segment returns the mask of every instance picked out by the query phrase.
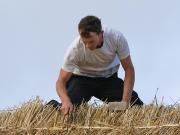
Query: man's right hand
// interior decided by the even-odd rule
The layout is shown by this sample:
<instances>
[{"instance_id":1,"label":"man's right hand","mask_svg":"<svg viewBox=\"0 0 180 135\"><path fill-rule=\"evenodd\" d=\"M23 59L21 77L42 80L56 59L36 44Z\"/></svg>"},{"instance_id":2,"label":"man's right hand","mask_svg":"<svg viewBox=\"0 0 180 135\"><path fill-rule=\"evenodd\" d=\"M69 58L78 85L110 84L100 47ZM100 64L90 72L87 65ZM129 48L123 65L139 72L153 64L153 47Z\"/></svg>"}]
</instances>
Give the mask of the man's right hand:
<instances>
[{"instance_id":1,"label":"man's right hand","mask_svg":"<svg viewBox=\"0 0 180 135\"><path fill-rule=\"evenodd\" d=\"M62 105L60 109L65 115L69 113L73 110L73 106L69 97L68 96L66 88L66 84L67 82L70 78L72 74L71 72L68 72L62 69L61 68L60 73L58 79L56 83L56 90L62 102Z\"/></svg>"},{"instance_id":2,"label":"man's right hand","mask_svg":"<svg viewBox=\"0 0 180 135\"><path fill-rule=\"evenodd\" d=\"M62 107L61 105L60 111L65 115L70 114L68 113L72 112L73 108L73 105L70 100L69 100L62 102Z\"/></svg>"}]
</instances>

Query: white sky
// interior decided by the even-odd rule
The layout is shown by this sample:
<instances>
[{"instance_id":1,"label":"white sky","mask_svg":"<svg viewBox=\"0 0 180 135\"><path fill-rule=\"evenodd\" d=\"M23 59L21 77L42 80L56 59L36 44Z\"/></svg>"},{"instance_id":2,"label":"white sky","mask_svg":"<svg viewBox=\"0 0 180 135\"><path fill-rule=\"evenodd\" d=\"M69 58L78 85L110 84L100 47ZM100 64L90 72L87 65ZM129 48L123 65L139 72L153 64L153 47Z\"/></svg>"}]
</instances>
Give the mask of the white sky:
<instances>
[{"instance_id":1,"label":"white sky","mask_svg":"<svg viewBox=\"0 0 180 135\"><path fill-rule=\"evenodd\" d=\"M0 110L9 107L17 105L32 98L32 97L39 96L46 101L53 99L59 100L55 89L55 83L59 73L60 68L63 62L63 57L67 48L75 37L78 35L77 26L81 18L87 15L95 15L101 18L103 24L109 27L114 28L122 32L128 40L132 58L136 72L136 78L135 89L139 94L141 98L146 104L151 103L158 87L159 89L157 95L159 102L160 102L164 96L164 103L172 104L180 98L180 70L180 52L180 7L180 0L151 0L147 1L141 0L136 1L128 0L118 0L114 1L96 0L87 1L81 0L72 1L68 0L51 0L1 0L0 3ZM119 78L124 76L122 68L119 72Z\"/></svg>"}]
</instances>

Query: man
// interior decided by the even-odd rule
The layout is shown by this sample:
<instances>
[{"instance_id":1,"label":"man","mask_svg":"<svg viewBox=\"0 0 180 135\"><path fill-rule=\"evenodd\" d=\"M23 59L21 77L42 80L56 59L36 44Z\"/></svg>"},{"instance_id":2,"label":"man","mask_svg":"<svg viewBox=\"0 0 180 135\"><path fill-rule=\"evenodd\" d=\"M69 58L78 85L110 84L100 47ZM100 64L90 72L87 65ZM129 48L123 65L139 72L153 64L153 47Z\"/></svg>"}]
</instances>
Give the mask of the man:
<instances>
[{"instance_id":1,"label":"man","mask_svg":"<svg viewBox=\"0 0 180 135\"><path fill-rule=\"evenodd\" d=\"M56 83L56 89L62 103L60 109L65 115L72 111L74 105L79 105L83 102L89 101L92 96L94 96L102 100L102 101L113 102L115 101L124 102L128 104L143 105L143 102L139 98L137 93L133 89L135 77L135 73L133 65L131 59L128 44L123 34L119 32L112 29L104 28L102 30L101 21L98 17L94 16L86 16L80 20L78 26L78 30L80 35L74 41L66 54L63 65L60 71L59 77ZM118 68L119 70L120 62L125 72L125 76L124 81L117 76Z\"/></svg>"}]
</instances>

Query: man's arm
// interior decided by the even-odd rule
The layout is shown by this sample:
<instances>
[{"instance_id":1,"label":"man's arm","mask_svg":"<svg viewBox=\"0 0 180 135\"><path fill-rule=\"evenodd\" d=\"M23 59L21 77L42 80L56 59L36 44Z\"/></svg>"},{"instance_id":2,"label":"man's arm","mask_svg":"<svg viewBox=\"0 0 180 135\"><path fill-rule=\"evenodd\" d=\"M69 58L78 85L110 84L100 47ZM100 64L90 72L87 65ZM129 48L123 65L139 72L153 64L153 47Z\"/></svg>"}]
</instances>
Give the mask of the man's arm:
<instances>
[{"instance_id":1,"label":"man's arm","mask_svg":"<svg viewBox=\"0 0 180 135\"><path fill-rule=\"evenodd\" d=\"M135 78L135 74L134 67L131 60L130 56L127 57L127 58L120 60L123 68L125 72L124 84L124 88L123 93L122 101L129 103L130 103L131 98L134 85Z\"/></svg>"},{"instance_id":2,"label":"man's arm","mask_svg":"<svg viewBox=\"0 0 180 135\"><path fill-rule=\"evenodd\" d=\"M62 69L61 68L60 73L58 79L56 83L56 90L62 102L61 111L65 114L67 114L72 111L73 107L73 106L69 97L67 93L66 86L67 81L69 80L72 74L71 72L68 72Z\"/></svg>"}]
</instances>

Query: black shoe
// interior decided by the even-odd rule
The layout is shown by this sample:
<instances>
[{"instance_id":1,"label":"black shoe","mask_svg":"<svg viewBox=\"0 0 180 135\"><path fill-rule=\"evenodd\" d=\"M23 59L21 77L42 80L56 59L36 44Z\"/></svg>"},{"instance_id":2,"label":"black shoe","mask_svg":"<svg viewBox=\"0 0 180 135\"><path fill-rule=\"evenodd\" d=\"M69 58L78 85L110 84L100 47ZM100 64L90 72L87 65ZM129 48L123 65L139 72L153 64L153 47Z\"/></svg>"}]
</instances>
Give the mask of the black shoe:
<instances>
[{"instance_id":1,"label":"black shoe","mask_svg":"<svg viewBox=\"0 0 180 135\"><path fill-rule=\"evenodd\" d=\"M50 101L46 104L44 105L47 106L49 105L52 106L57 109L59 109L62 105L62 103L59 103L59 102L55 100L52 100Z\"/></svg>"}]
</instances>

